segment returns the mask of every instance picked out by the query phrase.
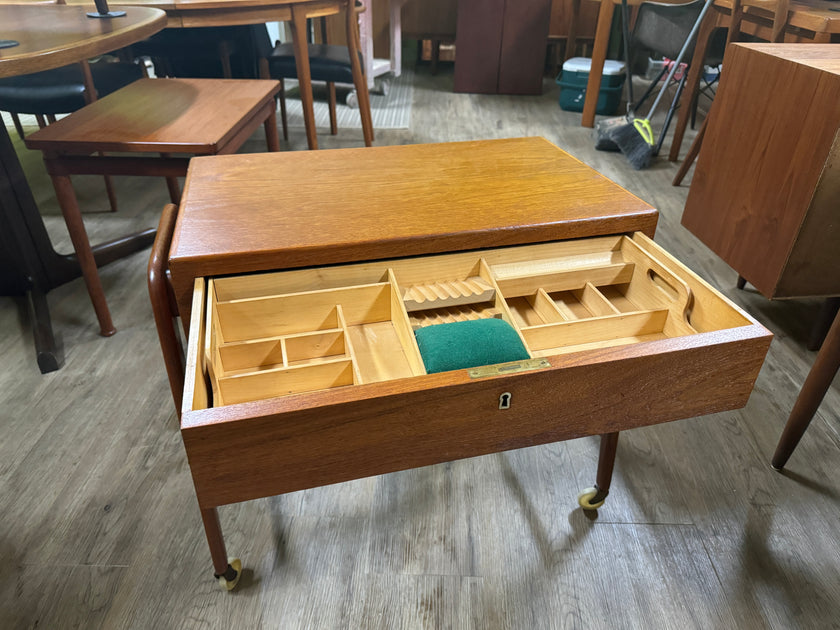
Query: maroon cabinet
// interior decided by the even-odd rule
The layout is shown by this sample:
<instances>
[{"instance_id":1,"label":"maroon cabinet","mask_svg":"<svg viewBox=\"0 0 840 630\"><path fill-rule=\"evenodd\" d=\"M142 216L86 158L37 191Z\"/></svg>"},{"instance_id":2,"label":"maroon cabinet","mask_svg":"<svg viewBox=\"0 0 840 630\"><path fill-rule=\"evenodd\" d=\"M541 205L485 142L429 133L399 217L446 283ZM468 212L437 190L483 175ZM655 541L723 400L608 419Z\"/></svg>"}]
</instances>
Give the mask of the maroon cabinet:
<instances>
[{"instance_id":1,"label":"maroon cabinet","mask_svg":"<svg viewBox=\"0 0 840 630\"><path fill-rule=\"evenodd\" d=\"M515 94L540 94L542 90L542 76L550 22L551 0L458 0L454 88L455 92Z\"/></svg>"}]
</instances>

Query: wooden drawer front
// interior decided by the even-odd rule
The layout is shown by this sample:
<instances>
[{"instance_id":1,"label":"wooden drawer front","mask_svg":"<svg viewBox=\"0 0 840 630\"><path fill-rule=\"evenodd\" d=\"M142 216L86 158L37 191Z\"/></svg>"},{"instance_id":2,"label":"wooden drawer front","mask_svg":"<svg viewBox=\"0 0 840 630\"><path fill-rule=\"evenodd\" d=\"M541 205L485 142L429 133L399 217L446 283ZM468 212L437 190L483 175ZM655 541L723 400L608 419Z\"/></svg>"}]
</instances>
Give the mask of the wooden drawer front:
<instances>
[{"instance_id":1,"label":"wooden drawer front","mask_svg":"<svg viewBox=\"0 0 840 630\"><path fill-rule=\"evenodd\" d=\"M631 428L744 406L770 343L771 334L641 234L419 258L197 281L192 314L182 431L200 503L206 507L523 446ZM481 369L427 374L412 331L430 324L481 317L502 318L515 328L532 358L526 361ZM499 408L502 395L509 394L510 409Z\"/></svg>"}]
</instances>

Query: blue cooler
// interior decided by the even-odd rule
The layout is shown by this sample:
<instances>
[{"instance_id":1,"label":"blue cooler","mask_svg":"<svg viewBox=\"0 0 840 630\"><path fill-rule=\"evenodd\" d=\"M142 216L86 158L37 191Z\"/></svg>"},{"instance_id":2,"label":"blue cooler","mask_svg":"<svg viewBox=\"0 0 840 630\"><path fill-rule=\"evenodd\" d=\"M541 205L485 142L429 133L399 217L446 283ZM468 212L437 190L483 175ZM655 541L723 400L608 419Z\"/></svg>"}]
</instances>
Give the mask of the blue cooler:
<instances>
[{"instance_id":1,"label":"blue cooler","mask_svg":"<svg viewBox=\"0 0 840 630\"><path fill-rule=\"evenodd\" d=\"M591 64L591 58L574 57L564 62L561 74L557 77L556 82L560 87L559 104L562 110L578 112L583 111L586 90ZM619 61L611 60L605 60L598 99L595 113L602 115L611 115L616 113L621 99L621 92L625 79L625 64Z\"/></svg>"}]
</instances>

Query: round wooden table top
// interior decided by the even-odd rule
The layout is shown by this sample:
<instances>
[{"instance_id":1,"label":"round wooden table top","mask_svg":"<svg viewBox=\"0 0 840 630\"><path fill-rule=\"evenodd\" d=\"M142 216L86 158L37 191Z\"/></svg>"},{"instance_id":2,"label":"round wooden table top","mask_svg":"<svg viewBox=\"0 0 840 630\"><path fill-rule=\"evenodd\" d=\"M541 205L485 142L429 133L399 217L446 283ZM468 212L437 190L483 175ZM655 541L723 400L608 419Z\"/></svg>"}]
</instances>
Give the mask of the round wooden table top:
<instances>
[{"instance_id":1,"label":"round wooden table top","mask_svg":"<svg viewBox=\"0 0 840 630\"><path fill-rule=\"evenodd\" d=\"M142 7L131 7L125 17L103 19L87 18L86 12L93 9L92 3L88 7L49 5L0 5L0 39L18 40L19 46L0 49L0 77L8 77L51 69L94 57L134 43L164 29L167 21L166 14L158 9Z\"/></svg>"}]
</instances>

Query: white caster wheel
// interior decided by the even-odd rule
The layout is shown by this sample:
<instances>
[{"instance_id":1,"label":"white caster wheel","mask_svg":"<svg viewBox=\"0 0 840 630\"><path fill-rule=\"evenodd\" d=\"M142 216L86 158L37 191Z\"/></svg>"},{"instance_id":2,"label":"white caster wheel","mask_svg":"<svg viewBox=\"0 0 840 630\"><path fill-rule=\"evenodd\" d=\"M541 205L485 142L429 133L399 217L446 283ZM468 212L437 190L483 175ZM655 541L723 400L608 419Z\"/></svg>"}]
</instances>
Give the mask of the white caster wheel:
<instances>
[{"instance_id":1,"label":"white caster wheel","mask_svg":"<svg viewBox=\"0 0 840 630\"><path fill-rule=\"evenodd\" d=\"M357 94L355 90L354 90L347 94L345 104L352 109L358 109L358 98Z\"/></svg>"},{"instance_id":2,"label":"white caster wheel","mask_svg":"<svg viewBox=\"0 0 840 630\"><path fill-rule=\"evenodd\" d=\"M240 558L228 558L228 571L224 574L216 576L219 584L225 590L230 591L234 589L238 583L242 574L242 564ZM232 571L235 573L231 580L225 576Z\"/></svg>"},{"instance_id":3,"label":"white caster wheel","mask_svg":"<svg viewBox=\"0 0 840 630\"><path fill-rule=\"evenodd\" d=\"M378 81L378 89L375 91L385 97L387 97L390 89L390 85L389 81L383 80Z\"/></svg>"},{"instance_id":4,"label":"white caster wheel","mask_svg":"<svg viewBox=\"0 0 840 630\"><path fill-rule=\"evenodd\" d=\"M601 492L597 487L589 487L579 494L578 499L578 503L583 510L596 510L604 505L606 497L608 493Z\"/></svg>"}]
</instances>

